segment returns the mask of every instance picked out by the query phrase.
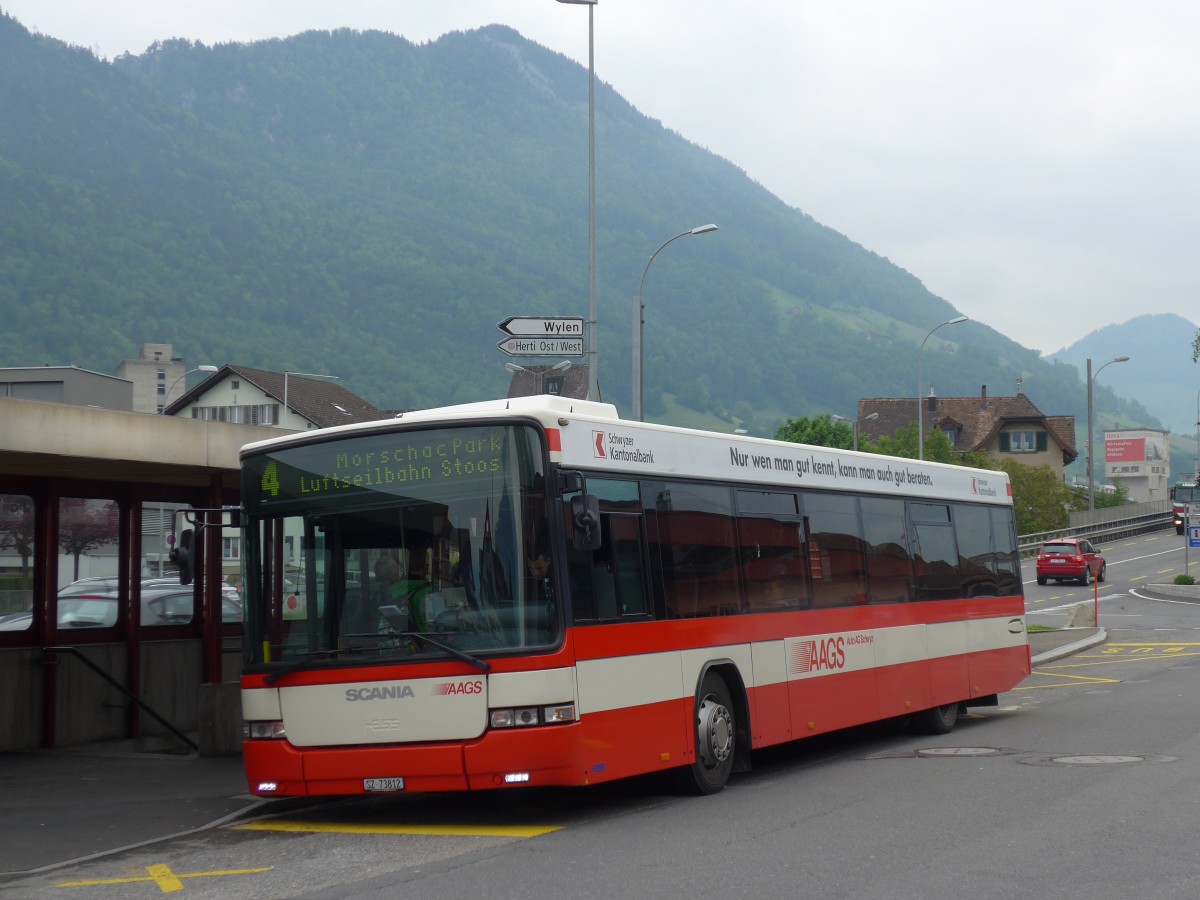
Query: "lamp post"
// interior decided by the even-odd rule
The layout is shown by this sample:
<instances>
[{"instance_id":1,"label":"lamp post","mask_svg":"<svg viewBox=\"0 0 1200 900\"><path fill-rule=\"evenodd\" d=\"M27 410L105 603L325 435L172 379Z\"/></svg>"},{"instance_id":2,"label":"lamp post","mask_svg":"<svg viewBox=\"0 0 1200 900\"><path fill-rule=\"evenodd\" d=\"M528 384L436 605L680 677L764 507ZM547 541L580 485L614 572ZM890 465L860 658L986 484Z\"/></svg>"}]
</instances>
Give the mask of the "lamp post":
<instances>
[{"instance_id":1,"label":"lamp post","mask_svg":"<svg viewBox=\"0 0 1200 900\"><path fill-rule=\"evenodd\" d=\"M589 152L589 201L588 235L589 255L589 293L588 330L588 400L599 400L597 380L597 332L595 226L595 112L594 95L595 79L594 56L594 33L593 10L598 0L557 0L561 3L588 6L589 44L588 56L589 62L588 116L589 122L588 134Z\"/></svg>"},{"instance_id":2,"label":"lamp post","mask_svg":"<svg viewBox=\"0 0 1200 900\"><path fill-rule=\"evenodd\" d=\"M169 405L169 397L171 392L178 383L189 375L198 372L214 373L218 371L218 367L213 365L201 365L186 371L175 379L168 388L164 395L162 405L157 414L164 415L166 407Z\"/></svg>"},{"instance_id":3,"label":"lamp post","mask_svg":"<svg viewBox=\"0 0 1200 900\"><path fill-rule=\"evenodd\" d=\"M311 373L289 372L284 372L284 383L283 398L284 412L286 413L289 408L288 403L288 380L290 376L321 379L339 380L339 376L334 375Z\"/></svg>"},{"instance_id":4,"label":"lamp post","mask_svg":"<svg viewBox=\"0 0 1200 900\"><path fill-rule=\"evenodd\" d=\"M1088 508L1091 512L1095 509L1094 500L1093 416L1093 387L1096 378L1105 367L1114 363L1125 363L1131 358L1127 355L1123 355L1110 360L1099 367L1093 377L1092 370L1092 361L1089 357L1086 362L1087 386L1087 467L1088 495Z\"/></svg>"},{"instance_id":5,"label":"lamp post","mask_svg":"<svg viewBox=\"0 0 1200 900\"><path fill-rule=\"evenodd\" d=\"M703 234L717 231L719 226L709 223L677 234L659 246L650 257L643 270L633 311L633 345L632 394L633 418L637 421L643 421L643 403L642 374L643 360L642 343L644 319L643 288L647 271L660 251L674 241L682 237Z\"/></svg>"},{"instance_id":6,"label":"lamp post","mask_svg":"<svg viewBox=\"0 0 1200 900\"><path fill-rule=\"evenodd\" d=\"M873 412L859 419L853 420L852 425L853 442L852 449L857 452L859 448L859 422L873 420L878 418L878 412ZM833 415L831 419L836 420L850 422L848 418L837 415Z\"/></svg>"},{"instance_id":7,"label":"lamp post","mask_svg":"<svg viewBox=\"0 0 1200 900\"><path fill-rule=\"evenodd\" d=\"M925 344L932 335L942 327L968 321L968 316L958 316L940 324L928 332L918 352L917 377L918 384L917 393L918 415L917 419L918 429L917 437L918 449L918 460L924 460L923 443L923 406L921 364L923 351Z\"/></svg>"},{"instance_id":8,"label":"lamp post","mask_svg":"<svg viewBox=\"0 0 1200 900\"><path fill-rule=\"evenodd\" d=\"M569 361L563 361L548 367L541 366L528 368L514 363L504 363L505 369L512 373L523 372L531 375L534 380L534 395L544 394L544 380L547 372L560 372L571 368L573 364Z\"/></svg>"}]
</instances>

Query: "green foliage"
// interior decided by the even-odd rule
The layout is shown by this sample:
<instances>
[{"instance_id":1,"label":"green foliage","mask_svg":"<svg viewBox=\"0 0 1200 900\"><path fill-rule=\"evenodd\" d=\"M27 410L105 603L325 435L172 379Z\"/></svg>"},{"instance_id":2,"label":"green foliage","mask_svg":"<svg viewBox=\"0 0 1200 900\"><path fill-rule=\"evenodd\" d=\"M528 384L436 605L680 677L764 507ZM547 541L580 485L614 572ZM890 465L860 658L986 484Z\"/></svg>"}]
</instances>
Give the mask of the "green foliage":
<instances>
[{"instance_id":1,"label":"green foliage","mask_svg":"<svg viewBox=\"0 0 1200 900\"><path fill-rule=\"evenodd\" d=\"M187 361L338 373L344 386L383 408L418 407L502 395L507 385L495 323L510 315L585 315L588 291L586 69L500 25L454 33L421 45L381 32L311 32L283 40L213 46L174 39L109 63L28 30L0 13L0 309L0 365L74 364L107 373L146 341L169 342ZM604 398L625 405L631 386L630 302L650 252L683 226L717 221L720 232L677 241L656 260L645 282L643 388L647 417L673 414L672 394L689 411L766 433L783 417L854 409L860 396L894 396L898 385L912 385L918 348L929 327L956 312L912 275L784 203L735 167L641 114L601 83L597 87L597 281L599 380ZM967 323L925 349L922 372L945 395L975 394L980 384L1036 386L1035 402L1048 413L1084 415L1087 397L1075 367L1051 364L979 323Z\"/></svg>"},{"instance_id":2,"label":"green foliage","mask_svg":"<svg viewBox=\"0 0 1200 900\"><path fill-rule=\"evenodd\" d=\"M851 449L853 440L852 427L843 421L834 422L831 415L827 414L822 416L789 419L777 429L774 439L840 449Z\"/></svg>"},{"instance_id":3,"label":"green foliage","mask_svg":"<svg viewBox=\"0 0 1200 900\"><path fill-rule=\"evenodd\" d=\"M1047 466L1027 466L1012 460L1005 460L1000 466L1009 476L1013 491L1013 498L1017 533L1024 535L1064 528L1069 524L1069 513L1076 503L1076 494Z\"/></svg>"},{"instance_id":4,"label":"green foliage","mask_svg":"<svg viewBox=\"0 0 1200 900\"><path fill-rule=\"evenodd\" d=\"M1121 506L1127 502L1129 491L1118 475L1111 480L1115 491L1109 492L1097 492L1094 501L1093 507L1097 509Z\"/></svg>"},{"instance_id":5,"label":"green foliage","mask_svg":"<svg viewBox=\"0 0 1200 900\"><path fill-rule=\"evenodd\" d=\"M1175 577L1173 583L1177 585L1195 585L1195 578L1192 576L1184 574L1180 574Z\"/></svg>"}]
</instances>

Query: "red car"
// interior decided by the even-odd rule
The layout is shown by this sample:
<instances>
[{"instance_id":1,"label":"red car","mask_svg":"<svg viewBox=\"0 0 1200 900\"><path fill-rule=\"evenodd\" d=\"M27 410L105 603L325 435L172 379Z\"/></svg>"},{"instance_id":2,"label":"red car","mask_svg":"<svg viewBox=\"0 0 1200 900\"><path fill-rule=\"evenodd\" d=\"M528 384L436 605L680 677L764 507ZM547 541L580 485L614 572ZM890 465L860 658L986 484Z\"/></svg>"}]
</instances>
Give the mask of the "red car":
<instances>
[{"instance_id":1,"label":"red car","mask_svg":"<svg viewBox=\"0 0 1200 900\"><path fill-rule=\"evenodd\" d=\"M1106 563L1087 539L1078 538L1062 538L1045 542L1036 560L1037 583L1044 586L1050 578L1059 581L1076 580L1085 585L1090 584L1093 578L1099 582L1104 582L1106 573Z\"/></svg>"}]
</instances>

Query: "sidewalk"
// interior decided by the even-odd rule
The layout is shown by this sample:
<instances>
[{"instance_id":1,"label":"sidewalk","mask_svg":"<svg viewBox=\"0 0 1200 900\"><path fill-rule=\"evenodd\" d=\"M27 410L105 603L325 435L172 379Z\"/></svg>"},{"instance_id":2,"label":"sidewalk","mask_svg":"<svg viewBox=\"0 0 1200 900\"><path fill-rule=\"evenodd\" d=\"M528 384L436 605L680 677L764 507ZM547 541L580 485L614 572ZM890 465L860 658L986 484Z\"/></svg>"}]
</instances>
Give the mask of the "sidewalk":
<instances>
[{"instance_id":1,"label":"sidewalk","mask_svg":"<svg viewBox=\"0 0 1200 900\"><path fill-rule=\"evenodd\" d=\"M1104 628L1088 627L1062 628L1053 630L1029 632L1028 639L1033 665L1041 665L1073 654L1080 651L1105 642L1108 636Z\"/></svg>"},{"instance_id":2,"label":"sidewalk","mask_svg":"<svg viewBox=\"0 0 1200 900\"><path fill-rule=\"evenodd\" d=\"M83 859L203 829L240 816L268 802L247 793L240 755L221 757L121 752L103 746L73 750L0 753L0 868L0 895L7 877Z\"/></svg>"},{"instance_id":3,"label":"sidewalk","mask_svg":"<svg viewBox=\"0 0 1200 900\"><path fill-rule=\"evenodd\" d=\"M0 876L0 892L11 877L205 829L245 816L257 808L299 802L286 800L263 800L247 793L240 755L220 757L129 752L121 743L56 751L0 754ZM1101 628L1067 628L1028 634L1034 666L1049 662L1106 641L1107 633Z\"/></svg>"}]
</instances>

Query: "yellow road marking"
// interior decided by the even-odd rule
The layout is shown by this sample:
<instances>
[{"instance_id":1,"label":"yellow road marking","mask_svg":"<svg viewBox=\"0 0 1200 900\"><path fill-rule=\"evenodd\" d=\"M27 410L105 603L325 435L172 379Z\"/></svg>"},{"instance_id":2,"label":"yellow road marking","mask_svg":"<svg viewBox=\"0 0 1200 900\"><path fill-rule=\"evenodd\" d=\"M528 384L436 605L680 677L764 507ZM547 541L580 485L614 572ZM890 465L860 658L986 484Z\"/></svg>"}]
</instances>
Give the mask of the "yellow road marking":
<instances>
[{"instance_id":1,"label":"yellow road marking","mask_svg":"<svg viewBox=\"0 0 1200 900\"><path fill-rule=\"evenodd\" d=\"M1035 673L1046 677L1070 680L1075 684L1115 684L1120 683L1120 679L1103 678L1045 672L1041 669L1037 669ZM1034 690L1052 688L1059 688L1073 685L1053 684L1042 685L1020 686L1013 689L1015 691Z\"/></svg>"},{"instance_id":2,"label":"yellow road marking","mask_svg":"<svg viewBox=\"0 0 1200 900\"><path fill-rule=\"evenodd\" d=\"M1111 642L1104 645L1108 647L1200 647L1200 642Z\"/></svg>"},{"instance_id":3,"label":"yellow road marking","mask_svg":"<svg viewBox=\"0 0 1200 900\"><path fill-rule=\"evenodd\" d=\"M233 830L322 833L428 835L437 836L502 837L530 838L560 830L562 826L496 826L478 825L466 826L395 824L372 825L353 823L334 823L269 820L230 826Z\"/></svg>"},{"instance_id":4,"label":"yellow road marking","mask_svg":"<svg viewBox=\"0 0 1200 900\"><path fill-rule=\"evenodd\" d=\"M71 887L117 885L140 883L155 883L163 894L185 890L182 879L188 879L255 874L271 871L272 867L188 873L174 873L168 865L157 864L146 867L147 876L133 876L121 878L82 880L59 883L56 887Z\"/></svg>"}]
</instances>

